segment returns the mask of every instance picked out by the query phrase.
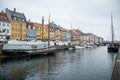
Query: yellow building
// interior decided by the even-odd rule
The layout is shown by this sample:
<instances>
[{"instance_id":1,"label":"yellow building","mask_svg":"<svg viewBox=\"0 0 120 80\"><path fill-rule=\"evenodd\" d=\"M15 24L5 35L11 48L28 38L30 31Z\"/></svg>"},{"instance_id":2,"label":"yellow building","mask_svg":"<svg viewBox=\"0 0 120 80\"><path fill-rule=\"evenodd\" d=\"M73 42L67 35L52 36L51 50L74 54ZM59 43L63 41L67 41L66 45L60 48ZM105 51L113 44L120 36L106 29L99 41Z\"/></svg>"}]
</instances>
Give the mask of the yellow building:
<instances>
[{"instance_id":1,"label":"yellow building","mask_svg":"<svg viewBox=\"0 0 120 80\"><path fill-rule=\"evenodd\" d=\"M83 43L84 43L84 35L81 35L80 38L80 42Z\"/></svg>"},{"instance_id":2,"label":"yellow building","mask_svg":"<svg viewBox=\"0 0 120 80\"><path fill-rule=\"evenodd\" d=\"M48 25L44 25L43 34L43 38L44 40L48 40Z\"/></svg>"},{"instance_id":3,"label":"yellow building","mask_svg":"<svg viewBox=\"0 0 120 80\"><path fill-rule=\"evenodd\" d=\"M42 24L38 23L34 23L35 28L36 26L37 32L36 30L37 36L37 40L44 40L44 41L48 39L48 25L43 25L43 26L42 28Z\"/></svg>"},{"instance_id":4,"label":"yellow building","mask_svg":"<svg viewBox=\"0 0 120 80\"><path fill-rule=\"evenodd\" d=\"M61 39L61 33L59 29L56 29L55 32L55 39L56 41L60 41Z\"/></svg>"},{"instance_id":5,"label":"yellow building","mask_svg":"<svg viewBox=\"0 0 120 80\"><path fill-rule=\"evenodd\" d=\"M26 40L26 18L24 14L22 13L16 12L16 10L14 7L14 11L12 11L8 9L6 9L6 13L9 18L11 22L11 34L10 39L22 40Z\"/></svg>"}]
</instances>

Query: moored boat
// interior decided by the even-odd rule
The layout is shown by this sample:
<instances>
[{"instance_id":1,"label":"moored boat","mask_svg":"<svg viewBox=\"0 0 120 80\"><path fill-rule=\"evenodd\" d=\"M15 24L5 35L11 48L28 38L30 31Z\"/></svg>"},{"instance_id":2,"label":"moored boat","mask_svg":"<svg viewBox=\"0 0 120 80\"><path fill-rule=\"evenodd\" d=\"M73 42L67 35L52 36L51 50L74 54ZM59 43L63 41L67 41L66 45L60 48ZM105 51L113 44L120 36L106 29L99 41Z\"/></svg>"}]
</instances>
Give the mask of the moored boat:
<instances>
[{"instance_id":1,"label":"moored boat","mask_svg":"<svg viewBox=\"0 0 120 80\"><path fill-rule=\"evenodd\" d=\"M46 42L38 41L19 41L15 40L11 40L3 44L2 49L2 53L5 54L18 53L22 53L20 54L27 53L29 51L41 50L44 49L48 48L48 44Z\"/></svg>"},{"instance_id":2,"label":"moored boat","mask_svg":"<svg viewBox=\"0 0 120 80\"><path fill-rule=\"evenodd\" d=\"M119 44L117 43L110 43L108 46L108 52L118 52L119 50Z\"/></svg>"},{"instance_id":3,"label":"moored boat","mask_svg":"<svg viewBox=\"0 0 120 80\"><path fill-rule=\"evenodd\" d=\"M70 45L69 50L75 50L75 46L71 46Z\"/></svg>"},{"instance_id":4,"label":"moored boat","mask_svg":"<svg viewBox=\"0 0 120 80\"><path fill-rule=\"evenodd\" d=\"M114 39L114 35L113 22L113 16L111 12L111 34L112 32L111 37L111 42L109 44L108 48L108 52L118 52L119 50L119 43L115 42Z\"/></svg>"},{"instance_id":5,"label":"moored boat","mask_svg":"<svg viewBox=\"0 0 120 80\"><path fill-rule=\"evenodd\" d=\"M76 45L75 46L75 50L78 50L86 48L84 46Z\"/></svg>"}]
</instances>

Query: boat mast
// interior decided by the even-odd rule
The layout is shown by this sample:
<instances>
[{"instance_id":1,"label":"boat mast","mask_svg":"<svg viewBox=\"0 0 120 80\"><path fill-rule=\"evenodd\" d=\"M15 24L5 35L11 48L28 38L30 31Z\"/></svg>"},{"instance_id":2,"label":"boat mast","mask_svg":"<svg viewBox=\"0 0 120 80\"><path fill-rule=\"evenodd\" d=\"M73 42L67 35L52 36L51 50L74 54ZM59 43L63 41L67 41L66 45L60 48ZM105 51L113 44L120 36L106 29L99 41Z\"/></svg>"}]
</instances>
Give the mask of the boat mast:
<instances>
[{"instance_id":1,"label":"boat mast","mask_svg":"<svg viewBox=\"0 0 120 80\"><path fill-rule=\"evenodd\" d=\"M112 44L114 41L114 35L113 24L113 15L111 11L111 30L112 34L111 32L112 36Z\"/></svg>"},{"instance_id":2,"label":"boat mast","mask_svg":"<svg viewBox=\"0 0 120 80\"><path fill-rule=\"evenodd\" d=\"M48 25L48 48L49 50L50 42L50 12L49 14Z\"/></svg>"},{"instance_id":3,"label":"boat mast","mask_svg":"<svg viewBox=\"0 0 120 80\"><path fill-rule=\"evenodd\" d=\"M71 38L71 44L73 44L73 40L72 29L72 23L71 26L71 32L70 30Z\"/></svg>"},{"instance_id":4,"label":"boat mast","mask_svg":"<svg viewBox=\"0 0 120 80\"><path fill-rule=\"evenodd\" d=\"M44 22L44 16L42 16L42 41L43 39L43 34Z\"/></svg>"},{"instance_id":5,"label":"boat mast","mask_svg":"<svg viewBox=\"0 0 120 80\"><path fill-rule=\"evenodd\" d=\"M90 33L88 33L89 39L89 45L90 43Z\"/></svg>"}]
</instances>

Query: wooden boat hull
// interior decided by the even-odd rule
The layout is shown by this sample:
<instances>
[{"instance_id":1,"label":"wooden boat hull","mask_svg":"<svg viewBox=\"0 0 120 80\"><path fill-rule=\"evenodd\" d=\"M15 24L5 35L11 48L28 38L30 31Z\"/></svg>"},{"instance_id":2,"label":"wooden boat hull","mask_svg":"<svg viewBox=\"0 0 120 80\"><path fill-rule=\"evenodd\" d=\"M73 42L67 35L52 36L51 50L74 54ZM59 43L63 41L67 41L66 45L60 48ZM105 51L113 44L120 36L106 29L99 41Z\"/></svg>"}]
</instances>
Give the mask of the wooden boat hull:
<instances>
[{"instance_id":1,"label":"wooden boat hull","mask_svg":"<svg viewBox=\"0 0 120 80\"><path fill-rule=\"evenodd\" d=\"M108 52L118 52L119 50L119 48L113 47L108 47Z\"/></svg>"},{"instance_id":2,"label":"wooden boat hull","mask_svg":"<svg viewBox=\"0 0 120 80\"><path fill-rule=\"evenodd\" d=\"M41 50L5 50L1 52L5 54L3 55L50 55L55 54L56 48L55 48L46 49L48 48Z\"/></svg>"}]
</instances>

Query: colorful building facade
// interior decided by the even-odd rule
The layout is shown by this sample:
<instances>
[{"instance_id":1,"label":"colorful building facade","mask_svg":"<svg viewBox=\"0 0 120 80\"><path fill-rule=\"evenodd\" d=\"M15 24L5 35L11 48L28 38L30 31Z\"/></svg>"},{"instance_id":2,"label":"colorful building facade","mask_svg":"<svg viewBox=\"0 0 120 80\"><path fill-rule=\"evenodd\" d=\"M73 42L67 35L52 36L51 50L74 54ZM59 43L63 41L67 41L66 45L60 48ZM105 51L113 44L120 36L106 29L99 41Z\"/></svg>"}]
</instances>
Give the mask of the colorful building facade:
<instances>
[{"instance_id":1,"label":"colorful building facade","mask_svg":"<svg viewBox=\"0 0 120 80\"><path fill-rule=\"evenodd\" d=\"M42 27L42 24L38 23L34 23L35 28L36 26L37 39L37 40L41 40L45 41L48 40L48 25L43 25Z\"/></svg>"},{"instance_id":2,"label":"colorful building facade","mask_svg":"<svg viewBox=\"0 0 120 80\"><path fill-rule=\"evenodd\" d=\"M26 37L26 40L37 40L37 38L36 27L35 27L33 22L27 22Z\"/></svg>"},{"instance_id":3,"label":"colorful building facade","mask_svg":"<svg viewBox=\"0 0 120 80\"><path fill-rule=\"evenodd\" d=\"M21 40L26 40L26 18L24 14L22 13L16 12L16 10L14 7L14 11L7 9L6 8L6 13L11 23L11 34L10 38L12 39Z\"/></svg>"},{"instance_id":4,"label":"colorful building facade","mask_svg":"<svg viewBox=\"0 0 120 80\"><path fill-rule=\"evenodd\" d=\"M66 30L66 41L69 42L71 41L71 37L70 32L69 30Z\"/></svg>"},{"instance_id":5,"label":"colorful building facade","mask_svg":"<svg viewBox=\"0 0 120 80\"><path fill-rule=\"evenodd\" d=\"M6 14L5 12L4 14L3 10L0 14L0 41L3 42L1 41L5 41L9 39L10 39L11 29L11 24Z\"/></svg>"}]
</instances>

